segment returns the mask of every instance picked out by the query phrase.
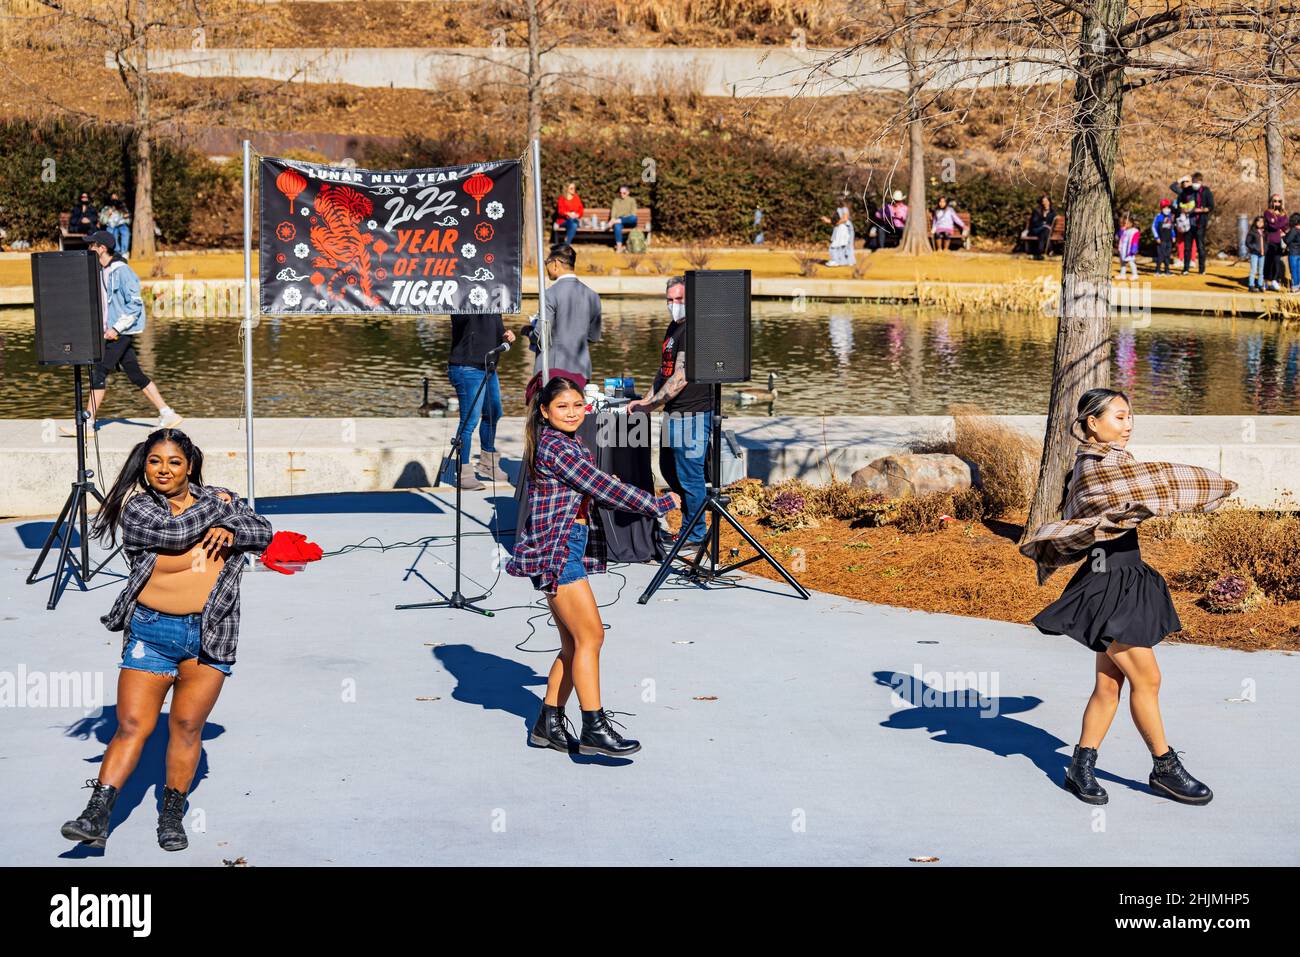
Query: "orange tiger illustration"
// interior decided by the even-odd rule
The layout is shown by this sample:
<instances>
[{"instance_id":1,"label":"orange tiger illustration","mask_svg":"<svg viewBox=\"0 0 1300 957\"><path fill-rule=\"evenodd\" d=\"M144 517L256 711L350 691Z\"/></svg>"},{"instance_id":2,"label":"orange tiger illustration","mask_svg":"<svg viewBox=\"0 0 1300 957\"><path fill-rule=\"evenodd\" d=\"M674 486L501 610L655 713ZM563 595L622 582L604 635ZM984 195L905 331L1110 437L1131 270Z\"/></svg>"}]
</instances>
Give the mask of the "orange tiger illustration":
<instances>
[{"instance_id":1,"label":"orange tiger illustration","mask_svg":"<svg viewBox=\"0 0 1300 957\"><path fill-rule=\"evenodd\" d=\"M372 200L351 187L323 184L315 199L314 208L323 222L310 228L310 238L318 254L312 265L335 270L326 283L326 293L331 300L344 300L345 290L335 288L337 283L359 284L364 302L378 304L372 290L370 243L374 240L373 234L360 232L359 225L373 210Z\"/></svg>"}]
</instances>

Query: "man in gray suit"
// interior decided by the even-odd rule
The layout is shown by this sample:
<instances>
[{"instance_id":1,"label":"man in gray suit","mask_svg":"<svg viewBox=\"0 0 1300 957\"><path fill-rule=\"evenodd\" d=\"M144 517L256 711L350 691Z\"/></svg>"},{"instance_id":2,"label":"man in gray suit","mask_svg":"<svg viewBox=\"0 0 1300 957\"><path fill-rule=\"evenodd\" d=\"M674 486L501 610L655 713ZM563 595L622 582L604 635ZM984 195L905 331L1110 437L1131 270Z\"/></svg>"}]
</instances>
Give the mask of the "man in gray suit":
<instances>
[{"instance_id":1,"label":"man in gray suit","mask_svg":"<svg viewBox=\"0 0 1300 957\"><path fill-rule=\"evenodd\" d=\"M549 322L549 369L577 372L590 382L593 370L587 343L600 341L602 317L599 295L577 278L573 271L576 263L576 253L569 244L552 245L545 263L546 272L552 283L546 293L546 315ZM535 364L535 373L542 372L542 358L539 352ZM536 336L532 348L537 353Z\"/></svg>"}]
</instances>

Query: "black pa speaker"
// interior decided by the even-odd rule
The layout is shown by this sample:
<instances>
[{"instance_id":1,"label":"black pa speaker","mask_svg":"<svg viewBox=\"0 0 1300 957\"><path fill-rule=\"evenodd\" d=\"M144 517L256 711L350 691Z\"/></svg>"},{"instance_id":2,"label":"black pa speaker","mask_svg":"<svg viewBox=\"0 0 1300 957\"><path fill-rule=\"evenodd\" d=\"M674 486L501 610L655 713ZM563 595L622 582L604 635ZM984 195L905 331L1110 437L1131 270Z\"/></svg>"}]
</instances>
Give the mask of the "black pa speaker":
<instances>
[{"instance_id":1,"label":"black pa speaker","mask_svg":"<svg viewBox=\"0 0 1300 957\"><path fill-rule=\"evenodd\" d=\"M32 278L34 297L36 354L40 365L88 365L100 361L103 351L103 311L99 261L93 253L86 250L37 253L31 255Z\"/></svg>"},{"instance_id":2,"label":"black pa speaker","mask_svg":"<svg viewBox=\"0 0 1300 957\"><path fill-rule=\"evenodd\" d=\"M687 323L685 348L687 355L687 382L708 384L744 382L751 377L751 274L749 270L694 270L685 273Z\"/></svg>"}]
</instances>

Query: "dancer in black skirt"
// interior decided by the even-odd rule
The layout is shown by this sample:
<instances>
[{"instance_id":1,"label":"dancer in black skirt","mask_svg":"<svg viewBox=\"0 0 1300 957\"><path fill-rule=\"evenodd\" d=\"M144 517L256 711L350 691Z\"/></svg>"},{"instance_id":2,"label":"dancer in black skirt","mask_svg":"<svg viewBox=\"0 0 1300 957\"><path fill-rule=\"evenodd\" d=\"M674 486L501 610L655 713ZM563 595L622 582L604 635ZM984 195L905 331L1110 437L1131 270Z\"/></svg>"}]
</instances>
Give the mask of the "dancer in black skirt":
<instances>
[{"instance_id":1,"label":"dancer in black skirt","mask_svg":"<svg viewBox=\"0 0 1300 957\"><path fill-rule=\"evenodd\" d=\"M1106 804L1108 795L1093 776L1098 749L1117 710L1122 685L1129 680L1131 716L1154 758L1149 783L1155 792L1188 804L1207 804L1213 797L1211 789L1190 775L1166 740L1158 700L1161 676L1153 647L1182 626L1163 577L1141 559L1136 527L1145 518L1181 511L1212 510L1237 487L1208 469L1168 463L1138 463L1126 450L1134 420L1126 394L1099 387L1082 395L1072 431L1083 440L1067 483L1063 520L1043 525L1021 547L1021 552L1038 561L1040 585L1055 568L1085 559L1059 598L1032 619L1042 633L1068 635L1095 652L1096 684L1084 712L1081 734L1065 778L1065 788L1087 804Z\"/></svg>"}]
</instances>

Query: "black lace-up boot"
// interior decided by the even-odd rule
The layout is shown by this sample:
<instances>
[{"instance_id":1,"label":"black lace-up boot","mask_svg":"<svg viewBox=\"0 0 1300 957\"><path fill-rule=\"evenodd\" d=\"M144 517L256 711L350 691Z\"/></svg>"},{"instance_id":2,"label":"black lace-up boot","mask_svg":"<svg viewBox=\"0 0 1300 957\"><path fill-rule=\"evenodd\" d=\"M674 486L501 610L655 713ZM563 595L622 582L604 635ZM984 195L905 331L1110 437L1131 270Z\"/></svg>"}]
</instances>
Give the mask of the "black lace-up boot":
<instances>
[{"instance_id":1,"label":"black lace-up boot","mask_svg":"<svg viewBox=\"0 0 1300 957\"><path fill-rule=\"evenodd\" d=\"M1149 780L1149 784L1153 791L1183 803L1201 805L1209 803L1213 796L1211 789L1196 779L1182 766L1177 753L1171 746L1165 755L1153 757L1153 768Z\"/></svg>"},{"instance_id":2,"label":"black lace-up boot","mask_svg":"<svg viewBox=\"0 0 1300 957\"><path fill-rule=\"evenodd\" d=\"M604 755L614 757L622 757L638 752L641 747L638 741L623 738L613 727L614 724L622 725L610 717L617 712L602 709L591 711L582 711L582 728L578 750L581 755Z\"/></svg>"},{"instance_id":3,"label":"black lace-up boot","mask_svg":"<svg viewBox=\"0 0 1300 957\"><path fill-rule=\"evenodd\" d=\"M86 780L84 787L93 789L86 808L77 819L66 822L61 829L62 835L69 840L85 842L94 848L104 848L108 834L111 811L119 793L116 787L101 784L97 779Z\"/></svg>"},{"instance_id":4,"label":"black lace-up boot","mask_svg":"<svg viewBox=\"0 0 1300 957\"><path fill-rule=\"evenodd\" d=\"M577 739L570 734L565 725L569 723L564 709L559 706L554 706L543 703L541 710L531 730L529 741L534 746L569 752L576 750L578 743Z\"/></svg>"},{"instance_id":5,"label":"black lace-up boot","mask_svg":"<svg viewBox=\"0 0 1300 957\"><path fill-rule=\"evenodd\" d=\"M1096 781L1094 774L1097 750L1076 745L1071 762L1065 774L1065 788L1086 804L1101 805L1108 803L1108 793Z\"/></svg>"},{"instance_id":6,"label":"black lace-up boot","mask_svg":"<svg viewBox=\"0 0 1300 957\"><path fill-rule=\"evenodd\" d=\"M188 841L183 822L183 817L187 794L165 786L162 809L159 814L157 829L158 844L161 848L168 851L179 851L188 847Z\"/></svg>"}]
</instances>

